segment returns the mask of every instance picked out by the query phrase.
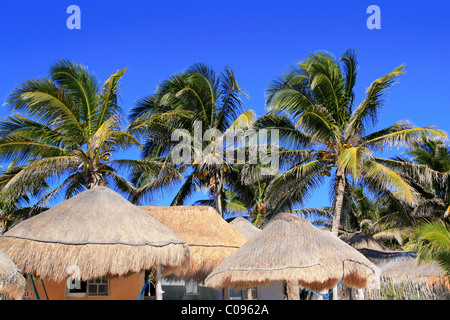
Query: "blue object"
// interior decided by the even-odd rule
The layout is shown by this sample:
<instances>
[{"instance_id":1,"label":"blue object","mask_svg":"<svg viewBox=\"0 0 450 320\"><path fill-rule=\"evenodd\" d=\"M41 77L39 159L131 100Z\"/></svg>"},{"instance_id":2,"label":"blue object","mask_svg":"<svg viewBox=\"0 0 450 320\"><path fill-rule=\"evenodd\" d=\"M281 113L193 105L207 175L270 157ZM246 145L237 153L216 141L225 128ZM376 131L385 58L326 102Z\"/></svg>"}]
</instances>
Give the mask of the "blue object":
<instances>
[{"instance_id":1,"label":"blue object","mask_svg":"<svg viewBox=\"0 0 450 320\"><path fill-rule=\"evenodd\" d=\"M138 300L140 300L141 297L144 293L147 287L151 280L150 279L151 276L150 275L147 279L147 280L137 299Z\"/></svg>"},{"instance_id":2,"label":"blue object","mask_svg":"<svg viewBox=\"0 0 450 320\"><path fill-rule=\"evenodd\" d=\"M334 289L333 289L326 294L319 293L312 290L308 288L306 288L310 291L318 295L322 296L324 300L329 300L329 297L331 293L332 293ZM342 283L344 279L342 279L336 286L336 288Z\"/></svg>"},{"instance_id":3,"label":"blue object","mask_svg":"<svg viewBox=\"0 0 450 320\"><path fill-rule=\"evenodd\" d=\"M41 278L41 282L46 296L47 300L49 300L48 294L47 294L45 286L43 281Z\"/></svg>"},{"instance_id":4,"label":"blue object","mask_svg":"<svg viewBox=\"0 0 450 320\"><path fill-rule=\"evenodd\" d=\"M32 283L35 293L37 300L41 300L36 287L35 284L33 277L33 276L34 275L30 274L32 282Z\"/></svg>"}]
</instances>

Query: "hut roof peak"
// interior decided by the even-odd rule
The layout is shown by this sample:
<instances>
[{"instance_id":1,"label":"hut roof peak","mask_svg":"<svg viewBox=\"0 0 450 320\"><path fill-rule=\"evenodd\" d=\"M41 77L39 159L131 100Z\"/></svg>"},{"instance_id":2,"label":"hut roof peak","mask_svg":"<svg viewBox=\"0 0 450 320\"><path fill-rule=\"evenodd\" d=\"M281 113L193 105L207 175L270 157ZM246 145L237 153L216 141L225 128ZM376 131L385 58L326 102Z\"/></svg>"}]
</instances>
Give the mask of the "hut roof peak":
<instances>
[{"instance_id":1,"label":"hut roof peak","mask_svg":"<svg viewBox=\"0 0 450 320\"><path fill-rule=\"evenodd\" d=\"M362 288L377 278L379 274L378 268L364 256L355 249L348 245L330 232L321 230L313 226L308 220L289 213L280 213L256 236L250 239L239 249L216 268L207 278L206 284L215 287L238 286L246 286L284 280L288 281L295 280L304 286L314 290L331 289L343 279L346 285L355 288Z\"/></svg>"}]
</instances>

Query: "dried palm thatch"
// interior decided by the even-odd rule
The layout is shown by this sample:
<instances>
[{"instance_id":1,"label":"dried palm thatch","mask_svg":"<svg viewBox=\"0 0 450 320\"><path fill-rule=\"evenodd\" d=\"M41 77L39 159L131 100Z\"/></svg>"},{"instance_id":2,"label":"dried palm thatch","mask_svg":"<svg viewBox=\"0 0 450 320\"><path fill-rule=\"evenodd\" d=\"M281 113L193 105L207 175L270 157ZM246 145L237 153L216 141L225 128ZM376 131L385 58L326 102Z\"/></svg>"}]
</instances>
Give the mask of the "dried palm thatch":
<instances>
[{"instance_id":1,"label":"dried palm thatch","mask_svg":"<svg viewBox=\"0 0 450 320\"><path fill-rule=\"evenodd\" d=\"M389 280L394 283L408 282L429 283L431 277L439 278L445 275L446 271L435 262L424 264L419 263L417 256L417 252L411 251L385 252L376 250L371 250L366 248L358 250L381 269L381 277Z\"/></svg>"},{"instance_id":2,"label":"dried palm thatch","mask_svg":"<svg viewBox=\"0 0 450 320\"><path fill-rule=\"evenodd\" d=\"M0 292L8 295L15 299L20 298L24 293L26 282L19 270L14 263L5 253L0 250Z\"/></svg>"},{"instance_id":3,"label":"dried palm thatch","mask_svg":"<svg viewBox=\"0 0 450 320\"><path fill-rule=\"evenodd\" d=\"M259 234L262 230L253 225L251 222L246 219L242 217L238 217L234 219L229 223L235 228L235 229L247 239L249 239Z\"/></svg>"},{"instance_id":4,"label":"dried palm thatch","mask_svg":"<svg viewBox=\"0 0 450 320\"><path fill-rule=\"evenodd\" d=\"M188 279L193 279L201 283L213 269L245 243L246 239L224 220L213 207L201 206L177 206L163 207L147 206L140 208L175 232L180 238L187 242L190 252L190 260L188 268L184 266L178 267L165 267L163 273L166 278Z\"/></svg>"},{"instance_id":5,"label":"dried palm thatch","mask_svg":"<svg viewBox=\"0 0 450 320\"><path fill-rule=\"evenodd\" d=\"M346 238L341 237L342 240L356 249L363 249L363 248L376 250L381 251L390 251L389 249L380 243L376 241L373 237L363 232L355 232L348 237Z\"/></svg>"},{"instance_id":6,"label":"dried palm thatch","mask_svg":"<svg viewBox=\"0 0 450 320\"><path fill-rule=\"evenodd\" d=\"M415 300L419 299L432 300L448 300L450 296L449 286L445 285L445 271L435 262L428 264L419 264L417 260L417 252L409 251L395 251L387 252L364 248L358 250L379 267L381 271L379 287L373 288L367 288L362 291L365 298L372 300ZM352 299L354 292L348 290L342 294Z\"/></svg>"},{"instance_id":7,"label":"dried palm thatch","mask_svg":"<svg viewBox=\"0 0 450 320\"><path fill-rule=\"evenodd\" d=\"M333 288L343 279L345 285L355 288L363 288L370 282L375 281L378 275L378 268L355 249L345 243L328 231L319 230L310 224L307 220L291 214L282 213L267 225L259 235L250 239L239 249L216 268L206 279L205 284L214 288L231 287L248 287L267 284L273 281L297 281L302 286L314 290L320 291Z\"/></svg>"},{"instance_id":8,"label":"dried palm thatch","mask_svg":"<svg viewBox=\"0 0 450 320\"><path fill-rule=\"evenodd\" d=\"M56 281L63 281L75 271L74 277L84 280L89 280L94 278L118 276L151 268L155 265L179 266L190 257L187 245L169 229L129 202L117 193L105 187L97 187L90 190L85 191L70 199L57 205L45 212L24 221L14 227L0 237L0 248L5 251L23 272L32 273L41 278L47 277Z\"/></svg>"}]
</instances>

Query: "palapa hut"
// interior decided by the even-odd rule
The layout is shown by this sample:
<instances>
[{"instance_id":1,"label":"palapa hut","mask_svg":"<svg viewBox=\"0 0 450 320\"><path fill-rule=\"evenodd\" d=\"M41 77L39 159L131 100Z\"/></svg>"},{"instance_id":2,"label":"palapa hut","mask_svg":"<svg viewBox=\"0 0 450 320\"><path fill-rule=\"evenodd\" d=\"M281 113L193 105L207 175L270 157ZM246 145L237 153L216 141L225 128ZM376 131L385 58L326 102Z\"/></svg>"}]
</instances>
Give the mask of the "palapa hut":
<instances>
[{"instance_id":1,"label":"palapa hut","mask_svg":"<svg viewBox=\"0 0 450 320\"><path fill-rule=\"evenodd\" d=\"M246 219L242 217L238 217L234 219L229 223L235 228L235 229L247 239L249 239L259 234L262 230L253 225L251 222Z\"/></svg>"},{"instance_id":2,"label":"palapa hut","mask_svg":"<svg viewBox=\"0 0 450 320\"><path fill-rule=\"evenodd\" d=\"M425 264L419 263L417 256L417 252L411 251L391 251L389 252L365 248L359 249L359 251L380 268L381 283L380 290L367 292L366 295L370 295L372 299L381 299L390 298L385 295L396 295L395 299L439 299L439 297L450 298L450 291L449 280L444 278L446 271L435 262Z\"/></svg>"},{"instance_id":3,"label":"palapa hut","mask_svg":"<svg viewBox=\"0 0 450 320\"><path fill-rule=\"evenodd\" d=\"M362 288L377 279L378 273L377 267L355 249L345 243L329 232L317 229L307 220L288 213L282 213L269 223L258 236L250 239L239 249L216 268L212 272L205 281L206 285L217 288L228 287L248 287L267 284L273 281L287 281L289 299L299 299L299 291L297 285L319 292L332 289L342 281L347 285L356 288Z\"/></svg>"},{"instance_id":4,"label":"palapa hut","mask_svg":"<svg viewBox=\"0 0 450 320\"><path fill-rule=\"evenodd\" d=\"M63 202L44 212L20 223L0 237L0 248L5 251L23 272L45 280L50 299L61 299L68 298L66 284L67 278L72 275L82 281L93 281L88 284L88 290L100 291L101 298L120 299L136 299L144 282L141 272L157 265L176 267L189 259L189 251L186 243L177 236L169 229L115 192L105 187L100 186L81 193L68 200ZM118 278L127 276L125 282L118 284ZM111 284L104 279L111 279Z\"/></svg>"},{"instance_id":5,"label":"palapa hut","mask_svg":"<svg viewBox=\"0 0 450 320\"><path fill-rule=\"evenodd\" d=\"M163 274L165 278L170 279L181 280L190 285L198 286L196 284L202 283L208 274L226 258L236 251L240 246L246 242L246 239L221 217L217 211L211 207L205 206L172 206L168 207L142 206L141 209L175 232L176 234L188 244L190 253L190 259L189 266L173 267L164 267ZM186 299L185 295L179 298Z\"/></svg>"},{"instance_id":6,"label":"palapa hut","mask_svg":"<svg viewBox=\"0 0 450 320\"><path fill-rule=\"evenodd\" d=\"M256 300L281 300L284 298L283 291L283 282L272 282L268 285L258 286L253 288L241 289L225 288L225 292L234 299ZM262 230L258 228L254 225L248 220L243 217L237 217L230 222L230 226L231 225L248 240L258 235Z\"/></svg>"},{"instance_id":7,"label":"palapa hut","mask_svg":"<svg viewBox=\"0 0 450 320\"><path fill-rule=\"evenodd\" d=\"M25 280L20 271L14 263L5 253L0 250L0 294L6 294L14 299L18 299L22 297L24 293L25 287Z\"/></svg>"},{"instance_id":8,"label":"palapa hut","mask_svg":"<svg viewBox=\"0 0 450 320\"><path fill-rule=\"evenodd\" d=\"M370 235L363 232L355 232L346 237L341 237L342 240L356 249L369 249L387 252L391 250L383 245L377 241Z\"/></svg>"}]
</instances>

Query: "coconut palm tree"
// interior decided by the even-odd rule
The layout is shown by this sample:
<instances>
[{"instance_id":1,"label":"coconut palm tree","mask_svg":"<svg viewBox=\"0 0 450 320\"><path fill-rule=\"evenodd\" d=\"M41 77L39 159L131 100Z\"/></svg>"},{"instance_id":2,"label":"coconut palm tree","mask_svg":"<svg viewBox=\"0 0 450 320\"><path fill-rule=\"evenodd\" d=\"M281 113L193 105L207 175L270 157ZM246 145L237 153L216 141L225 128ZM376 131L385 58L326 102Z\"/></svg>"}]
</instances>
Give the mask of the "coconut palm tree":
<instances>
[{"instance_id":1,"label":"coconut palm tree","mask_svg":"<svg viewBox=\"0 0 450 320\"><path fill-rule=\"evenodd\" d=\"M134 182L138 188L138 199L155 190L183 182L172 202L172 205L181 205L198 189L205 188L209 190L218 212L222 215L224 204L224 173L230 169L232 157L227 151L236 147L227 145L227 138L231 137L240 129L250 128L256 115L251 111L243 109L242 98L246 93L239 87L232 69L227 68L218 76L215 71L205 64L194 64L184 72L177 74L162 82L154 94L141 98L131 112L129 117L131 124L128 131L143 139L142 161L133 168ZM160 172L147 170L141 165L146 162L158 162L161 168Z\"/></svg>"},{"instance_id":2,"label":"coconut palm tree","mask_svg":"<svg viewBox=\"0 0 450 320\"><path fill-rule=\"evenodd\" d=\"M134 136L122 130L122 112L118 103L119 82L127 69L121 70L113 74L101 85L85 66L65 60L60 60L51 66L48 77L37 79L29 79L18 85L9 95L6 102L15 113L0 121L0 161L15 161L15 169L3 178L4 190L14 190L19 194L25 194L32 185L34 189L45 188L47 192L41 201L47 200L53 195L63 193L66 199L86 189L101 185L112 185L131 192L131 185L116 172L114 156L116 152L140 145Z\"/></svg>"},{"instance_id":3,"label":"coconut palm tree","mask_svg":"<svg viewBox=\"0 0 450 320\"><path fill-rule=\"evenodd\" d=\"M387 164L398 170L413 184L420 194L421 198L417 206L412 208L414 216L447 219L450 215L450 147L444 143L427 139L425 139L421 142L412 144L411 148L406 151L404 157L397 157L387 162Z\"/></svg>"},{"instance_id":4,"label":"coconut palm tree","mask_svg":"<svg viewBox=\"0 0 450 320\"><path fill-rule=\"evenodd\" d=\"M0 187L3 191L0 194L0 234L7 231L11 227L21 221L46 210L47 208L32 204L32 198L38 197L41 190L47 187L40 184L29 184L26 188L27 192L23 193L17 192L13 189L3 190L8 181L22 169L13 162L8 167L0 172Z\"/></svg>"},{"instance_id":5,"label":"coconut palm tree","mask_svg":"<svg viewBox=\"0 0 450 320\"><path fill-rule=\"evenodd\" d=\"M289 192L289 196L284 196L280 193L278 197L269 197L268 191L268 187L277 176L266 174L261 170L269 168L264 163L253 164L235 165L225 174L224 185L225 185L226 203L225 208L228 214L232 216L246 214L256 226L261 227L269 222L276 215L283 212L292 212L298 214L303 217L309 218L314 217L319 218L329 218L329 213L321 208L314 208L294 209L294 203L302 203L303 197L302 188L298 188L299 192ZM214 205L205 201L197 201L196 204L203 204Z\"/></svg>"},{"instance_id":6,"label":"coconut palm tree","mask_svg":"<svg viewBox=\"0 0 450 320\"><path fill-rule=\"evenodd\" d=\"M419 261L426 263L436 260L447 272L450 276L450 229L448 224L439 219L434 221L428 220L421 222L415 233L415 239L416 243L414 249L418 251L419 255Z\"/></svg>"},{"instance_id":7,"label":"coconut palm tree","mask_svg":"<svg viewBox=\"0 0 450 320\"><path fill-rule=\"evenodd\" d=\"M350 176L355 181L360 181L371 191L377 192L381 190L391 191L400 200L410 204L415 204L417 200L417 192L400 174L383 163L375 156L374 152L388 150L394 147L406 147L413 143L421 140L423 136L435 139L443 139L447 137L443 131L426 127L417 127L406 121L400 121L386 128L369 133L376 124L380 110L385 104L385 98L387 91L404 71L403 64L391 72L373 82L368 88L362 101L355 106L355 88L357 73L356 53L352 50L347 50L339 60L327 52L319 52L311 54L303 61L299 63L288 73L275 80L268 89L267 102L268 112L260 121L260 125L269 128L278 128L281 136L288 147L281 155L291 163L271 184L272 196L276 196L280 189L298 188L298 181L302 181L302 189L307 182L309 192L324 182L324 176L333 176L332 190L334 213L332 232L337 234L339 229L346 185Z\"/></svg>"},{"instance_id":8,"label":"coconut palm tree","mask_svg":"<svg viewBox=\"0 0 450 320\"><path fill-rule=\"evenodd\" d=\"M389 208L384 209L389 212L391 224L398 227L390 229L397 233L397 237L398 242L406 247L415 246L418 239L410 236L420 229L423 218L434 222L441 220L447 224L450 210L449 194L450 152L449 147L444 143L425 138L423 140L412 144L410 148L405 151L403 156L395 157L391 159L384 159L383 162L392 169L398 171L402 176L406 180L413 186L419 195L417 203L413 206L399 202L391 201Z\"/></svg>"}]
</instances>

